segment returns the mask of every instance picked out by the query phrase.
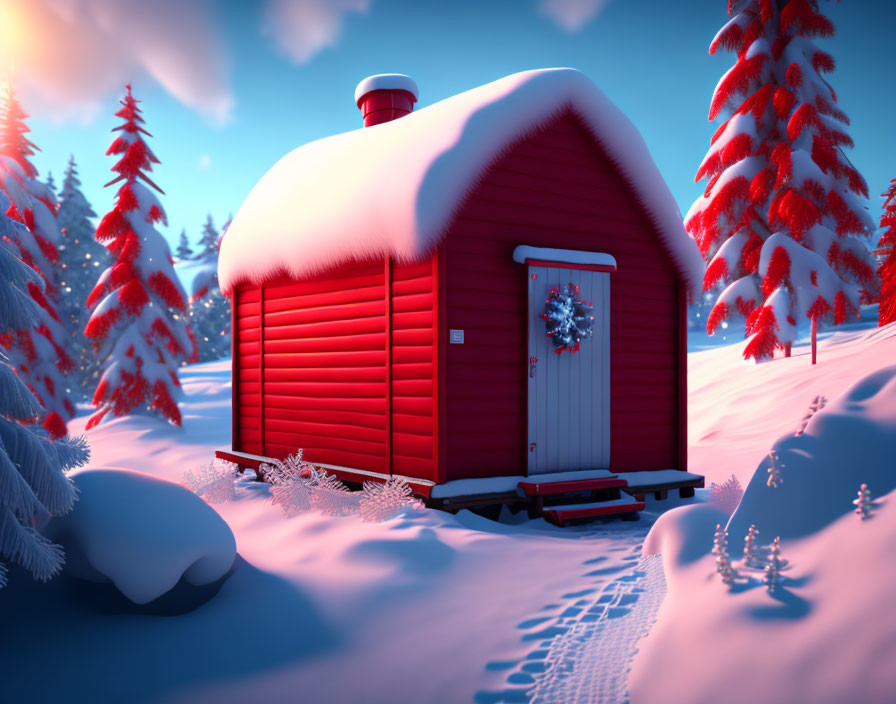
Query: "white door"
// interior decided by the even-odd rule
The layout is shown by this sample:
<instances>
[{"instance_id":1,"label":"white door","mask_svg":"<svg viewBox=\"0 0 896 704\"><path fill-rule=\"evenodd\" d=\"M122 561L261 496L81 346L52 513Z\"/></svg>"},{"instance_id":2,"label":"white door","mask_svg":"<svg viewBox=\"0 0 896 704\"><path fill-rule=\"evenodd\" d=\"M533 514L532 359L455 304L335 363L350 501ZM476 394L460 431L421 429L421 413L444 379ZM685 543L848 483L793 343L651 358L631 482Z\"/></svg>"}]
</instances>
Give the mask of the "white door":
<instances>
[{"instance_id":1,"label":"white door","mask_svg":"<svg viewBox=\"0 0 896 704\"><path fill-rule=\"evenodd\" d=\"M528 270L528 471L529 475L556 472L609 468L610 456L610 406L609 273L570 268L529 265ZM583 339L577 352L564 351L557 355L553 342L547 334L547 324L541 317L551 290L571 283L579 287L578 297L593 304L593 336Z\"/></svg>"}]
</instances>

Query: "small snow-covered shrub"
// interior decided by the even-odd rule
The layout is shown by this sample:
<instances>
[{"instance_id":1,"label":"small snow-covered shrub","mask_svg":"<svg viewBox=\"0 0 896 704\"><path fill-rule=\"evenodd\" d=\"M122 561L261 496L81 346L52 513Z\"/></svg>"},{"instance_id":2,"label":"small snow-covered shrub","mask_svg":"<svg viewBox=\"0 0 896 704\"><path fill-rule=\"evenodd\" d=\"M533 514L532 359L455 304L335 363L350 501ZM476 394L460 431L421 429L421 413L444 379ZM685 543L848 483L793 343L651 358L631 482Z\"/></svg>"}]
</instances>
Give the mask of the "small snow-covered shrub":
<instances>
[{"instance_id":1,"label":"small snow-covered shrub","mask_svg":"<svg viewBox=\"0 0 896 704\"><path fill-rule=\"evenodd\" d=\"M780 559L780 537L776 537L770 549L768 560L767 564L765 568L764 582L768 591L773 593L780 581L780 571L786 563Z\"/></svg>"},{"instance_id":2,"label":"small snow-covered shrub","mask_svg":"<svg viewBox=\"0 0 896 704\"><path fill-rule=\"evenodd\" d=\"M770 464L767 470L768 474L767 485L772 488L777 488L783 481L779 470L785 466L783 462L780 462L777 452L773 449L768 453Z\"/></svg>"},{"instance_id":3,"label":"small snow-covered shrub","mask_svg":"<svg viewBox=\"0 0 896 704\"><path fill-rule=\"evenodd\" d=\"M235 499L235 482L238 477L235 464L221 459L217 458L195 470L187 470L184 475L184 486L211 504L223 503Z\"/></svg>"},{"instance_id":4,"label":"small snow-covered shrub","mask_svg":"<svg viewBox=\"0 0 896 704\"><path fill-rule=\"evenodd\" d=\"M724 584L730 585L735 581L737 574L731 563L730 557L728 553L727 542L727 531L722 528L721 524L717 524L714 539L714 545L712 552L716 557L716 568Z\"/></svg>"},{"instance_id":5,"label":"small snow-covered shrub","mask_svg":"<svg viewBox=\"0 0 896 704\"><path fill-rule=\"evenodd\" d=\"M871 493L866 484L862 483L858 492L858 498L852 502L856 506L855 513L860 516L863 521L870 517L871 510L873 507L873 502L871 497Z\"/></svg>"},{"instance_id":6,"label":"small snow-covered shrub","mask_svg":"<svg viewBox=\"0 0 896 704\"><path fill-rule=\"evenodd\" d=\"M301 512L307 511L312 509L311 495L321 476L321 470L303 460L303 452L301 448L283 460L277 460L272 464L262 464L261 469L264 477L271 485L271 491L272 503L280 506L286 517L291 517Z\"/></svg>"},{"instance_id":7,"label":"small snow-covered shrub","mask_svg":"<svg viewBox=\"0 0 896 704\"><path fill-rule=\"evenodd\" d=\"M272 503L281 507L285 516L290 517L312 508L311 499L311 493L319 478L319 472L315 467L302 459L302 450L300 449L294 454L288 456L284 461L277 460L274 465L263 465L264 475L271 485Z\"/></svg>"},{"instance_id":8,"label":"small snow-covered shrub","mask_svg":"<svg viewBox=\"0 0 896 704\"><path fill-rule=\"evenodd\" d=\"M403 479L399 477L390 477L385 483L375 482L365 482L363 486L363 493L359 502L359 509L362 520L370 522L382 522L390 519L400 514L405 508L416 507L419 503L413 498L411 486Z\"/></svg>"},{"instance_id":9,"label":"small snow-covered shrub","mask_svg":"<svg viewBox=\"0 0 896 704\"><path fill-rule=\"evenodd\" d=\"M407 507L421 508L421 503L413 498L411 487L405 480L398 477L390 477L385 483L375 482L364 482L363 492L352 492L335 476L303 460L302 450L298 449L296 453L270 464L262 464L261 469L267 482L271 484L272 503L281 507L285 516L290 517L309 510L317 510L325 515L342 517L359 514L364 521L381 522L396 516Z\"/></svg>"},{"instance_id":10,"label":"small snow-covered shrub","mask_svg":"<svg viewBox=\"0 0 896 704\"><path fill-rule=\"evenodd\" d=\"M743 489L736 476L732 475L728 480L721 484L711 483L710 490L710 501L719 508L730 515L735 511L743 495Z\"/></svg>"},{"instance_id":11,"label":"small snow-covered shrub","mask_svg":"<svg viewBox=\"0 0 896 704\"><path fill-rule=\"evenodd\" d=\"M318 469L303 459L303 451L300 447L294 454L289 455L283 460L275 459L273 464L262 464L260 469L266 481L275 486L289 483L297 479L313 480L317 478Z\"/></svg>"},{"instance_id":12,"label":"small snow-covered shrub","mask_svg":"<svg viewBox=\"0 0 896 704\"><path fill-rule=\"evenodd\" d=\"M310 493L310 501L313 508L320 511L325 515L334 516L346 516L358 513L360 500L358 496L352 492L335 476L320 470L317 481Z\"/></svg>"},{"instance_id":13,"label":"small snow-covered shrub","mask_svg":"<svg viewBox=\"0 0 896 704\"><path fill-rule=\"evenodd\" d=\"M743 566L752 569L764 569L765 564L763 557L762 550L757 541L757 537L759 533L755 526L751 524L745 537L743 555L744 553Z\"/></svg>"}]
</instances>

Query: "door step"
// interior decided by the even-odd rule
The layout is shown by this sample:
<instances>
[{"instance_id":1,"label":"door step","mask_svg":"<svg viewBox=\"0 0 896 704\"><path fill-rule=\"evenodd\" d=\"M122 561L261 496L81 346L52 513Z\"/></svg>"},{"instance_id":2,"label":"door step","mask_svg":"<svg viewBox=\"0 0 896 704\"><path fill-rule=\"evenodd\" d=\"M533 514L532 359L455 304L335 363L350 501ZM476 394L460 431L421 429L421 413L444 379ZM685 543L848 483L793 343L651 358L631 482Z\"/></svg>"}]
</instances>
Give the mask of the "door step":
<instances>
[{"instance_id":1,"label":"door step","mask_svg":"<svg viewBox=\"0 0 896 704\"><path fill-rule=\"evenodd\" d=\"M607 477L577 479L573 478L559 481L532 481L528 478L517 485L527 496L546 496L566 493L596 491L603 489L620 489L627 486L627 481L612 475Z\"/></svg>"},{"instance_id":2,"label":"door step","mask_svg":"<svg viewBox=\"0 0 896 704\"><path fill-rule=\"evenodd\" d=\"M644 501L637 501L634 497L624 494L620 498L607 501L588 503L578 503L543 507L542 512L545 518L558 526L563 527L568 521L611 516L617 516L625 519L638 520L637 512L643 510L645 506Z\"/></svg>"},{"instance_id":3,"label":"door step","mask_svg":"<svg viewBox=\"0 0 896 704\"><path fill-rule=\"evenodd\" d=\"M541 516L562 527L569 520L592 518L617 515L636 516L636 512L644 508L644 503L622 492L627 486L626 480L605 470L587 472L572 472L553 475L541 475L527 478L519 482L518 488L529 500L529 514L532 519Z\"/></svg>"}]
</instances>

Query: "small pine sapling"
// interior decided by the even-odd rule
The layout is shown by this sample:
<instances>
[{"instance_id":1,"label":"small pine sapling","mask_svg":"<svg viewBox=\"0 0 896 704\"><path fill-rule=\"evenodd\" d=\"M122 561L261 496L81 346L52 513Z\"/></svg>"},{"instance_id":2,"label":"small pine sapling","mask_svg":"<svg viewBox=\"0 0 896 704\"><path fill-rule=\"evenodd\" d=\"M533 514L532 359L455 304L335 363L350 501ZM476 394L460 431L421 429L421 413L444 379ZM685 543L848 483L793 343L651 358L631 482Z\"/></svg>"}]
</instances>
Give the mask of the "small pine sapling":
<instances>
[{"instance_id":1,"label":"small pine sapling","mask_svg":"<svg viewBox=\"0 0 896 704\"><path fill-rule=\"evenodd\" d=\"M768 456L771 463L767 470L768 472L767 486L773 488L777 488L783 481L780 473L780 469L786 466L784 463L780 462L776 451L774 449L770 451Z\"/></svg>"},{"instance_id":2,"label":"small pine sapling","mask_svg":"<svg viewBox=\"0 0 896 704\"><path fill-rule=\"evenodd\" d=\"M744 541L744 566L753 569L763 569L765 565L761 550L757 542L757 538L759 532L754 525L750 525L749 529Z\"/></svg>"},{"instance_id":3,"label":"small pine sapling","mask_svg":"<svg viewBox=\"0 0 896 704\"><path fill-rule=\"evenodd\" d=\"M814 415L825 407L827 403L826 397L819 395L817 395L810 404L805 415L804 416L801 421L800 427L795 434L796 437L804 434L809 422Z\"/></svg>"},{"instance_id":4,"label":"small pine sapling","mask_svg":"<svg viewBox=\"0 0 896 704\"><path fill-rule=\"evenodd\" d=\"M730 585L736 580L737 574L731 563L727 545L727 530L723 529L721 525L717 523L714 539L714 545L712 552L716 557L716 569L724 584Z\"/></svg>"},{"instance_id":5,"label":"small pine sapling","mask_svg":"<svg viewBox=\"0 0 896 704\"><path fill-rule=\"evenodd\" d=\"M193 252L190 246L186 233L185 228L182 228L179 239L178 245L175 252L178 259L182 261L190 259L193 255Z\"/></svg>"},{"instance_id":6,"label":"small pine sapling","mask_svg":"<svg viewBox=\"0 0 896 704\"><path fill-rule=\"evenodd\" d=\"M711 483L710 492L710 501L724 511L730 515L735 511L743 495L743 489L736 476L732 475L727 481L721 484Z\"/></svg>"},{"instance_id":7,"label":"small pine sapling","mask_svg":"<svg viewBox=\"0 0 896 704\"><path fill-rule=\"evenodd\" d=\"M867 484L862 483L858 492L858 497L852 502L856 506L855 513L861 516L861 521L870 518L873 503L870 490L868 489Z\"/></svg>"},{"instance_id":8,"label":"small pine sapling","mask_svg":"<svg viewBox=\"0 0 896 704\"><path fill-rule=\"evenodd\" d=\"M780 571L786 563L780 559L780 537L776 537L770 549L768 559L765 567L764 582L768 591L773 593L780 582Z\"/></svg>"},{"instance_id":9,"label":"small pine sapling","mask_svg":"<svg viewBox=\"0 0 896 704\"><path fill-rule=\"evenodd\" d=\"M184 486L211 504L223 503L235 499L235 488L234 483L238 476L235 464L217 458L195 470L187 470L184 475Z\"/></svg>"},{"instance_id":10,"label":"small pine sapling","mask_svg":"<svg viewBox=\"0 0 896 704\"><path fill-rule=\"evenodd\" d=\"M363 486L363 493L359 501L359 509L362 520L369 522L383 522L397 516L406 508L414 504L411 487L405 480L399 477L392 476L385 483L377 482L365 482Z\"/></svg>"}]
</instances>

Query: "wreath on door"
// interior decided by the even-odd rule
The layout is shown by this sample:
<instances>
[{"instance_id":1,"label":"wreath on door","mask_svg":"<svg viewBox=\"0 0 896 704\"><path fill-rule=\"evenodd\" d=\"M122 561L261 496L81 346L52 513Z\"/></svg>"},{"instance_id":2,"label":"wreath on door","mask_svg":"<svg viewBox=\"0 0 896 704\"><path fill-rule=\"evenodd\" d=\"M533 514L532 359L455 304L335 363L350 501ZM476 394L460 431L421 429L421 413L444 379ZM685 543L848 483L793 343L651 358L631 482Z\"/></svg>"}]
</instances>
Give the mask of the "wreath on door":
<instances>
[{"instance_id":1,"label":"wreath on door","mask_svg":"<svg viewBox=\"0 0 896 704\"><path fill-rule=\"evenodd\" d=\"M566 349L573 353L578 352L581 340L593 336L593 305L589 302L583 301L579 296L579 287L571 282L561 287L552 287L546 300L545 312L540 316L546 323L546 335L552 339L555 353L559 355Z\"/></svg>"}]
</instances>

